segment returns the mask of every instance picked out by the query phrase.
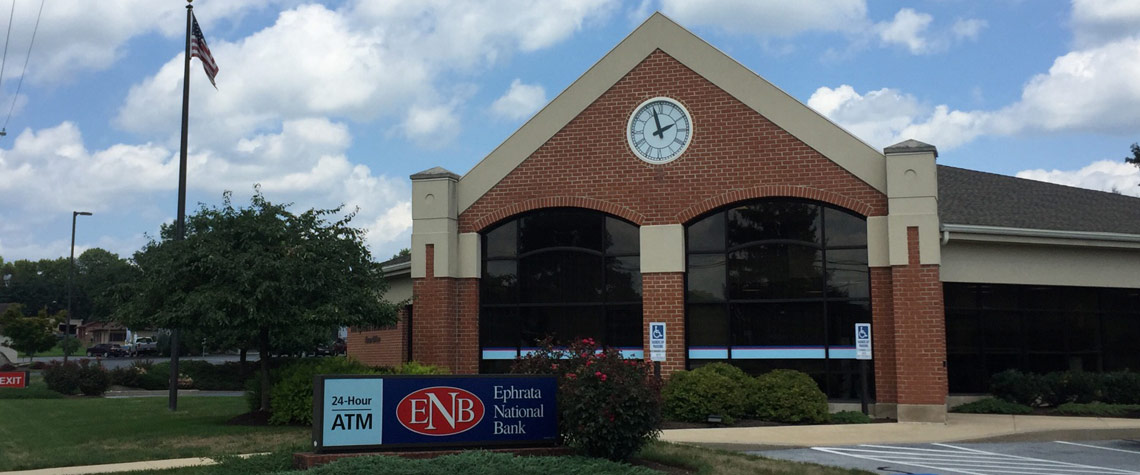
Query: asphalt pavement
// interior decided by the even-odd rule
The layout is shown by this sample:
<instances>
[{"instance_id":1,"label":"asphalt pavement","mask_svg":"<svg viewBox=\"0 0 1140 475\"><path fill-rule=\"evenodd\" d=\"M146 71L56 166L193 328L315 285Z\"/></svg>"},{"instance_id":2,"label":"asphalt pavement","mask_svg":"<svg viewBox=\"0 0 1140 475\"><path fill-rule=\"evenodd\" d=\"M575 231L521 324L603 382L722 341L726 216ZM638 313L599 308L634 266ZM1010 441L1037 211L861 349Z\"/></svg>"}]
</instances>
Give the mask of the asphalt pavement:
<instances>
[{"instance_id":1,"label":"asphalt pavement","mask_svg":"<svg viewBox=\"0 0 1140 475\"><path fill-rule=\"evenodd\" d=\"M88 357L84 355L72 355L69 359L81 359L98 360L106 369L111 369L130 366L137 361L149 361L156 363L169 361L169 357L146 356L132 357L111 357L107 358L97 357ZM218 355L196 356L181 356L179 361L196 360L208 361L213 364L218 364L226 362L236 362L240 360L239 354L219 354ZM60 361L64 360L62 356L56 357L34 357L32 361L43 362ZM257 352L251 352L247 354L247 361L252 362L260 360ZM25 358L20 358L21 363L28 360Z\"/></svg>"},{"instance_id":2,"label":"asphalt pavement","mask_svg":"<svg viewBox=\"0 0 1140 475\"><path fill-rule=\"evenodd\" d=\"M971 443L890 444L869 444L849 446L818 446L800 449L753 451L747 453L771 458L865 470L877 474L999 475L1014 474L1053 475L1103 474L1119 475L1140 474L1140 440L1112 440L1075 442L1058 440L1036 442Z\"/></svg>"}]
</instances>

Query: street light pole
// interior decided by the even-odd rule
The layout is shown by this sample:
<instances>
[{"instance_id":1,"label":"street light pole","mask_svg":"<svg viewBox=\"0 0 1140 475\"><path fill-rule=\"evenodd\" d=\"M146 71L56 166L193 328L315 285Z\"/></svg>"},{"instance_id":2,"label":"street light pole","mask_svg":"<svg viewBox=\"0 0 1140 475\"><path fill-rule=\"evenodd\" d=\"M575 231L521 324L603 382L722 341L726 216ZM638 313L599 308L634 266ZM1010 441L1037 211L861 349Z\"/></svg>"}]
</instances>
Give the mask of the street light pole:
<instances>
[{"instance_id":1,"label":"street light pole","mask_svg":"<svg viewBox=\"0 0 1140 475\"><path fill-rule=\"evenodd\" d=\"M71 237L70 264L68 287L68 306L66 318L66 323L64 341L65 345L69 342L65 341L71 338L72 303L73 283L75 271L74 253L77 216L81 215L86 216L91 216L92 212L78 211L73 211L73 217ZM64 362L68 361L68 352L64 351Z\"/></svg>"}]
</instances>

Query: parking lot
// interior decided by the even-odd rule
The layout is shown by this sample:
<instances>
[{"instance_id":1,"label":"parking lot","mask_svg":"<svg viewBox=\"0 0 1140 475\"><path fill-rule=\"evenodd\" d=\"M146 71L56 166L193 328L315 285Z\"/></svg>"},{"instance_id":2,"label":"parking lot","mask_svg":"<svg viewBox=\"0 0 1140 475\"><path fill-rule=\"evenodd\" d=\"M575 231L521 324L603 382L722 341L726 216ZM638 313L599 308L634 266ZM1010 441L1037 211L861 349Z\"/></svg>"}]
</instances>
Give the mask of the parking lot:
<instances>
[{"instance_id":1,"label":"parking lot","mask_svg":"<svg viewBox=\"0 0 1140 475\"><path fill-rule=\"evenodd\" d=\"M1140 474L1140 441L1135 440L1071 441L993 443L947 443L844 446L750 452L765 457L860 469L881 474L998 475L1019 474L1036 475L1121 474Z\"/></svg>"}]
</instances>

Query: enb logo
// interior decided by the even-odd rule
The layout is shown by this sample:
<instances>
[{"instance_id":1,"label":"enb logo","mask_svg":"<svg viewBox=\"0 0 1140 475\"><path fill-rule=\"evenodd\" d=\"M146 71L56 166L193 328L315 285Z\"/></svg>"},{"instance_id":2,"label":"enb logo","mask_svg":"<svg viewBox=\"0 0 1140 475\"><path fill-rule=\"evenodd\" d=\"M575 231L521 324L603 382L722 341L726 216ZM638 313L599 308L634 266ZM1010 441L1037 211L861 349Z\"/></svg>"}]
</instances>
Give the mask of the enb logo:
<instances>
[{"instance_id":1,"label":"enb logo","mask_svg":"<svg viewBox=\"0 0 1140 475\"><path fill-rule=\"evenodd\" d=\"M436 436L452 435L464 432L477 425L483 418L485 411L484 405L478 397L463 389L452 387L438 386L421 389L408 395L399 402L396 409L397 420L407 429L423 435Z\"/></svg>"}]
</instances>

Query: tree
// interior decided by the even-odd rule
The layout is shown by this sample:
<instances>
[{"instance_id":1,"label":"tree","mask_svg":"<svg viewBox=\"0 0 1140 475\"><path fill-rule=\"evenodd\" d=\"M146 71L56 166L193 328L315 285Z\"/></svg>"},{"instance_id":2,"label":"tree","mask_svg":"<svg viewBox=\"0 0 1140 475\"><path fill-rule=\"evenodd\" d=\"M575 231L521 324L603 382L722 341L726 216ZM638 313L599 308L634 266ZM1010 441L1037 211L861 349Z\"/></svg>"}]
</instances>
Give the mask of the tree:
<instances>
[{"instance_id":1,"label":"tree","mask_svg":"<svg viewBox=\"0 0 1140 475\"><path fill-rule=\"evenodd\" d=\"M411 251L410 252L410 248L403 248L397 253L392 256L393 257L388 260L393 260L398 258L411 256L410 255Z\"/></svg>"},{"instance_id":2,"label":"tree","mask_svg":"<svg viewBox=\"0 0 1140 475\"><path fill-rule=\"evenodd\" d=\"M23 317L15 318L5 325L5 335L11 339L10 347L30 358L37 353L49 350L54 347L57 341L53 329L56 322L55 318L49 317L46 309L42 309L36 317ZM60 317L57 313L56 318Z\"/></svg>"},{"instance_id":3,"label":"tree","mask_svg":"<svg viewBox=\"0 0 1140 475\"><path fill-rule=\"evenodd\" d=\"M187 219L186 238L180 241L173 240L173 227L166 226L161 230L162 241L151 240L133 259L140 277L114 290L122 303L115 311L115 318L128 326L192 329L255 342L260 353L262 384L261 410L268 410L269 380L268 356L288 344L339 326L381 326L396 322L396 307L382 298L387 286L378 263L374 263L363 241L365 231L350 226L354 213L332 222L342 208L313 210L294 215L287 206L268 202L257 186L249 208L234 208L229 191L224 194L222 207L202 207Z\"/></svg>"},{"instance_id":4,"label":"tree","mask_svg":"<svg viewBox=\"0 0 1140 475\"><path fill-rule=\"evenodd\" d=\"M1131 157L1125 157L1125 161L1134 165L1140 168L1140 143L1133 143L1130 148L1130 150L1133 156Z\"/></svg>"}]
</instances>

